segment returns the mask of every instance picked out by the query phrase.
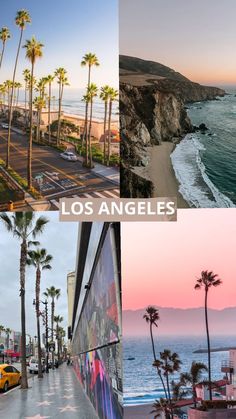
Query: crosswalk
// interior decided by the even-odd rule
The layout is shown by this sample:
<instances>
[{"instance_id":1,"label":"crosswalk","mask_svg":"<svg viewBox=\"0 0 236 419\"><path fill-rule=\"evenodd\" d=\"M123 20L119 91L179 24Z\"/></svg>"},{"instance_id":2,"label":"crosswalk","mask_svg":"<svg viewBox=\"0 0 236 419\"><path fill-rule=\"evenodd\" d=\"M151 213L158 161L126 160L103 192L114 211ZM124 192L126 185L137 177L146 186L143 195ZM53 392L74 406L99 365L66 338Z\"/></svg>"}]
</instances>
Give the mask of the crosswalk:
<instances>
[{"instance_id":1,"label":"crosswalk","mask_svg":"<svg viewBox=\"0 0 236 419\"><path fill-rule=\"evenodd\" d=\"M67 196L69 197L67 198L79 198L77 199L85 198L89 199L90 198L118 198L120 197L120 193L119 189L112 189L112 190L92 191L88 193L82 193L78 195ZM58 209L60 208L59 199L58 197L58 199L54 199L50 200L50 202L52 206L57 208Z\"/></svg>"}]
</instances>

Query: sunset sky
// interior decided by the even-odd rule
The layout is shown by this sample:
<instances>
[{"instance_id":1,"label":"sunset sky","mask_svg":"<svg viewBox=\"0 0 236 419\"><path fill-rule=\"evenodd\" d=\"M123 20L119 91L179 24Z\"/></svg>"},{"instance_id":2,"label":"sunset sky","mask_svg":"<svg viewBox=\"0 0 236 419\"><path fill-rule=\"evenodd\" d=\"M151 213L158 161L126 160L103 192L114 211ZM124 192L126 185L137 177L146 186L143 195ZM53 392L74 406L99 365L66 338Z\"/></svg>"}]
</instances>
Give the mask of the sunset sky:
<instances>
[{"instance_id":1,"label":"sunset sky","mask_svg":"<svg viewBox=\"0 0 236 419\"><path fill-rule=\"evenodd\" d=\"M17 10L26 9L30 14L32 22L24 31L23 44L34 35L38 40L44 44L43 57L37 61L35 72L37 78L53 73L56 68L65 67L68 72L68 77L71 87L84 88L87 82L87 70L80 65L83 55L88 52L96 53L100 63L100 67L94 69L92 77L94 82L100 86L104 84L118 85L118 0L86 0L70 0L66 1L60 0L43 0L39 1L25 0L1 0L0 27L7 26L11 33L11 39L7 42L6 49L0 74L0 83L12 77L14 63L19 37L19 31L14 21ZM31 64L25 58L25 49L21 49L20 57L16 80L22 81L22 71Z\"/></svg>"},{"instance_id":2,"label":"sunset sky","mask_svg":"<svg viewBox=\"0 0 236 419\"><path fill-rule=\"evenodd\" d=\"M223 84L236 84L236 55L235 51L236 41L236 27L235 23L236 9L236 0L206 0L180 0L176 1L170 0L120 0L120 53L159 62L173 68L194 81L206 84L210 83Z\"/></svg>"},{"instance_id":3,"label":"sunset sky","mask_svg":"<svg viewBox=\"0 0 236 419\"><path fill-rule=\"evenodd\" d=\"M188 210L178 210L178 222L140 223L122 223L122 281L123 309L136 309L143 308L150 304L165 307L186 308L203 306L204 291L194 291L194 285L202 270L211 270L218 274L224 283L219 287L211 290L209 297L209 307L219 309L231 306L236 306L236 289L235 285L236 271L235 255L236 243L236 236L235 209L192 209Z\"/></svg>"}]
</instances>

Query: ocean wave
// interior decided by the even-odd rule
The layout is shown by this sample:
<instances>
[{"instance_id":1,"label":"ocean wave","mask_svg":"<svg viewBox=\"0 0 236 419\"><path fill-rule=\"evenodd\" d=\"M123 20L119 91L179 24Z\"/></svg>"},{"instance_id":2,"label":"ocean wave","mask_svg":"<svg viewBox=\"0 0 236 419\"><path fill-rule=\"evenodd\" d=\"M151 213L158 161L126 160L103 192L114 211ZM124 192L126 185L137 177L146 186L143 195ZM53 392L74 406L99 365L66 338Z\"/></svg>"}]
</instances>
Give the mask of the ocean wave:
<instances>
[{"instance_id":1,"label":"ocean wave","mask_svg":"<svg viewBox=\"0 0 236 419\"><path fill-rule=\"evenodd\" d=\"M206 168L201 159L201 151L205 150L203 145L195 135L189 133L176 147L171 156L172 163L176 177L180 185L179 190L183 197L192 207L209 208L219 207L220 208L227 208L235 206L231 200L217 189L208 176L206 172Z\"/></svg>"}]
</instances>

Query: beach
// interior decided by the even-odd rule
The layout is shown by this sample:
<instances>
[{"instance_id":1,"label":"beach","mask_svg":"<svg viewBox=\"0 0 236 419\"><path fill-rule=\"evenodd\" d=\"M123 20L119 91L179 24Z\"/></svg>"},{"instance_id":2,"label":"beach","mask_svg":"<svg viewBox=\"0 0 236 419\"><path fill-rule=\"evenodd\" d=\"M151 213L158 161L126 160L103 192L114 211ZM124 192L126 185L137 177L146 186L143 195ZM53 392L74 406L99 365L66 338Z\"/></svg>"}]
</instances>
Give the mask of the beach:
<instances>
[{"instance_id":1,"label":"beach","mask_svg":"<svg viewBox=\"0 0 236 419\"><path fill-rule=\"evenodd\" d=\"M127 419L153 419L154 415L149 413L152 411L152 405L150 404L144 404L146 405L132 406L128 406L124 407L124 418Z\"/></svg>"},{"instance_id":2,"label":"beach","mask_svg":"<svg viewBox=\"0 0 236 419\"><path fill-rule=\"evenodd\" d=\"M151 147L149 150L149 164L147 167L148 175L154 186L154 196L159 197L177 197L177 208L188 208L189 206L187 202L183 198L179 191L179 185L174 173L170 157L175 145L170 142L164 142L160 145Z\"/></svg>"}]
</instances>

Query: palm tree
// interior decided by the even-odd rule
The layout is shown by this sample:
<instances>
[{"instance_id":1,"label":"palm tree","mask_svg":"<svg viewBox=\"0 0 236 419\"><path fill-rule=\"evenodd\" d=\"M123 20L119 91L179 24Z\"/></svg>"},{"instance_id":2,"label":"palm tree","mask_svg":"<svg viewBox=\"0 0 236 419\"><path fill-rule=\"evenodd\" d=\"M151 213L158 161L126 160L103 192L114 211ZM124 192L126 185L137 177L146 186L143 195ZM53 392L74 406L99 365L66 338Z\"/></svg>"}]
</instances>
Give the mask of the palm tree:
<instances>
[{"instance_id":1,"label":"palm tree","mask_svg":"<svg viewBox=\"0 0 236 419\"><path fill-rule=\"evenodd\" d=\"M51 340L53 343L54 335L54 322L55 304L55 299L58 299L60 296L60 289L57 289L53 286L49 287L51 288L47 288L45 293L44 294L47 298L50 297L51 299ZM52 353L52 367L54 370L54 350Z\"/></svg>"},{"instance_id":2,"label":"palm tree","mask_svg":"<svg viewBox=\"0 0 236 419\"><path fill-rule=\"evenodd\" d=\"M58 360L59 362L60 354L60 337L61 329L60 331L61 327L60 329L59 324L60 323L63 321L63 317L59 315L55 316L54 317L54 321L56 324L56 330L57 344Z\"/></svg>"},{"instance_id":3,"label":"palm tree","mask_svg":"<svg viewBox=\"0 0 236 419\"><path fill-rule=\"evenodd\" d=\"M110 88L109 95L109 107L108 126L108 148L107 161L107 165L108 167L110 163L111 145L111 125L112 109L113 103L116 99L117 100L118 95L118 91L113 88Z\"/></svg>"},{"instance_id":4,"label":"palm tree","mask_svg":"<svg viewBox=\"0 0 236 419\"><path fill-rule=\"evenodd\" d=\"M209 334L208 315L208 309L207 305L208 301L208 294L209 290L212 286L215 287L219 286L222 282L221 279L219 279L217 274L214 274L212 271L208 272L207 270L201 272L201 277L197 280L194 288L197 290L203 288L205 292L205 299L204 303L205 309L205 320L207 337L208 355L208 374L209 388L209 392L210 400L212 400L212 395L211 374L211 357L210 338Z\"/></svg>"},{"instance_id":5,"label":"palm tree","mask_svg":"<svg viewBox=\"0 0 236 419\"><path fill-rule=\"evenodd\" d=\"M48 90L48 134L49 144L51 140L51 109L52 91L52 84L54 80L54 76L53 75L49 75L47 76Z\"/></svg>"},{"instance_id":6,"label":"palm tree","mask_svg":"<svg viewBox=\"0 0 236 419\"><path fill-rule=\"evenodd\" d=\"M92 53L86 53L83 57L81 62L81 66L88 66L88 78L87 89L89 89L91 81L91 70L93 66L97 66L96 67L100 65L98 59L96 55ZM88 106L89 102L85 101L85 121L84 132L82 141L82 145L83 147L83 143L87 141L86 140L88 133L87 127L88 123Z\"/></svg>"},{"instance_id":7,"label":"palm tree","mask_svg":"<svg viewBox=\"0 0 236 419\"><path fill-rule=\"evenodd\" d=\"M57 136L57 147L60 143L61 125L62 101L64 89L64 86L68 86L69 85L67 77L67 72L64 68L60 67L61 68L56 69L55 74L55 78L56 76L58 81L59 87L59 97L58 104L59 102L58 113L58 117Z\"/></svg>"},{"instance_id":8,"label":"palm tree","mask_svg":"<svg viewBox=\"0 0 236 419\"><path fill-rule=\"evenodd\" d=\"M6 328L5 331L5 332L7 339L7 349L9 349L9 338L12 331L10 328Z\"/></svg>"},{"instance_id":9,"label":"palm tree","mask_svg":"<svg viewBox=\"0 0 236 419\"><path fill-rule=\"evenodd\" d=\"M104 85L106 86L101 87L100 92L100 99L102 99L104 103L104 130L103 128L104 134L104 142L103 157L103 161L105 165L106 159L106 133L107 119L108 107L108 103L110 95L110 88L108 85Z\"/></svg>"},{"instance_id":10,"label":"palm tree","mask_svg":"<svg viewBox=\"0 0 236 419\"><path fill-rule=\"evenodd\" d=\"M189 384L191 385L194 404L194 407L196 407L197 403L196 386L199 382L201 380L202 372L208 370L206 365L204 363L198 362L193 361L189 373L182 373L180 377L180 382L184 383L184 385Z\"/></svg>"},{"instance_id":11,"label":"palm tree","mask_svg":"<svg viewBox=\"0 0 236 419\"><path fill-rule=\"evenodd\" d=\"M2 325L0 325L0 336L1 338L1 334L5 331L5 327Z\"/></svg>"},{"instance_id":12,"label":"palm tree","mask_svg":"<svg viewBox=\"0 0 236 419\"><path fill-rule=\"evenodd\" d=\"M43 215L35 219L35 212L15 212L15 214L10 217L5 213L0 213L0 219L4 224L7 230L12 234L14 238L20 240L20 287L21 309L21 371L22 375L21 386L22 389L28 388L27 376L26 359L26 335L25 312L25 274L27 259L27 255L28 249L30 245L37 245L40 243L30 240L31 236L34 239L40 234L44 231L44 228L48 221Z\"/></svg>"},{"instance_id":13,"label":"palm tree","mask_svg":"<svg viewBox=\"0 0 236 419\"><path fill-rule=\"evenodd\" d=\"M27 125L27 92L30 88L30 83L31 73L29 69L25 69L23 72L24 79L25 85L25 128Z\"/></svg>"},{"instance_id":14,"label":"palm tree","mask_svg":"<svg viewBox=\"0 0 236 419\"><path fill-rule=\"evenodd\" d=\"M155 365L153 366L157 367L157 372L162 384L165 393L166 399L167 397L167 393L164 381L161 372L160 368L157 365L157 360L154 342L153 333L153 326L158 327L158 322L160 318L159 314L159 310L155 307L153 306L149 306L146 308L146 312L143 316L143 319L149 324L149 328L153 355Z\"/></svg>"},{"instance_id":15,"label":"palm tree","mask_svg":"<svg viewBox=\"0 0 236 419\"><path fill-rule=\"evenodd\" d=\"M158 367L162 369L164 377L166 378L166 386L167 390L168 398L171 414L171 418L173 418L173 409L171 397L170 386L170 375L171 375L180 370L181 361L179 358L178 354L174 352L173 354L169 349L165 349L164 351L160 353L160 363L158 363Z\"/></svg>"},{"instance_id":16,"label":"palm tree","mask_svg":"<svg viewBox=\"0 0 236 419\"><path fill-rule=\"evenodd\" d=\"M93 83L91 83L89 88L87 90L87 98L86 102L89 103L90 103L90 110L89 123L89 127L87 141L86 149L88 149L89 165L90 169L91 168L93 167L92 156L91 137L92 122L93 114L93 103L94 99L97 95L98 90L97 86Z\"/></svg>"},{"instance_id":17,"label":"palm tree","mask_svg":"<svg viewBox=\"0 0 236 419\"><path fill-rule=\"evenodd\" d=\"M51 270L51 266L50 264L53 258L51 255L47 253L46 249L42 248L42 249L33 250L28 252L28 256L27 263L30 266L34 266L36 270L35 296L35 307L36 311L37 329L38 353L38 378L43 378L42 369L42 360L41 345L40 322L40 290L41 276L42 270Z\"/></svg>"},{"instance_id":18,"label":"palm tree","mask_svg":"<svg viewBox=\"0 0 236 419\"><path fill-rule=\"evenodd\" d=\"M18 105L19 99L19 91L22 87L22 84L19 82L15 82L15 89L17 89L16 98L15 107L19 106Z\"/></svg>"},{"instance_id":19,"label":"palm tree","mask_svg":"<svg viewBox=\"0 0 236 419\"><path fill-rule=\"evenodd\" d=\"M28 189L31 189L32 185L32 147L33 125L33 87L34 73L34 69L35 63L38 58L42 57L42 52L43 44L39 42L34 38L36 37L32 37L31 40L27 40L24 46L25 49L26 47L26 57L31 63L30 89L29 111L30 119L29 145L28 146L28 168L27 166Z\"/></svg>"},{"instance_id":20,"label":"palm tree","mask_svg":"<svg viewBox=\"0 0 236 419\"><path fill-rule=\"evenodd\" d=\"M9 29L7 27L3 27L0 32L0 39L2 42L2 49L0 57L0 70L1 68L2 62L4 54L5 48L6 43L8 39L10 39L11 36L10 33Z\"/></svg>"},{"instance_id":21,"label":"palm tree","mask_svg":"<svg viewBox=\"0 0 236 419\"><path fill-rule=\"evenodd\" d=\"M5 102L7 90L5 85L4 83L0 85L0 89L1 101L1 109L3 112L4 106L2 105L5 105Z\"/></svg>"},{"instance_id":22,"label":"palm tree","mask_svg":"<svg viewBox=\"0 0 236 419\"><path fill-rule=\"evenodd\" d=\"M12 81L12 87L10 99L9 114L9 124L8 131L7 150L6 167L9 168L10 164L10 153L11 135L12 113L13 102L14 90L14 86L16 75L16 73L21 45L22 42L23 32L25 30L27 23L31 23L31 19L29 14L27 10L22 9L17 12L15 20L16 25L19 27L20 31L20 35L17 52L15 62Z\"/></svg>"},{"instance_id":23,"label":"palm tree","mask_svg":"<svg viewBox=\"0 0 236 419\"><path fill-rule=\"evenodd\" d=\"M39 96L34 98L33 104L37 111L37 132L36 137L38 144L40 141L40 129L41 121L42 109L46 107L46 102L44 98Z\"/></svg>"}]
</instances>

